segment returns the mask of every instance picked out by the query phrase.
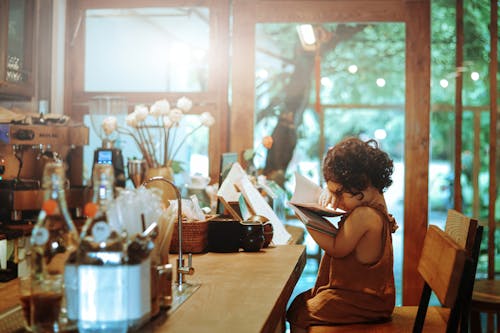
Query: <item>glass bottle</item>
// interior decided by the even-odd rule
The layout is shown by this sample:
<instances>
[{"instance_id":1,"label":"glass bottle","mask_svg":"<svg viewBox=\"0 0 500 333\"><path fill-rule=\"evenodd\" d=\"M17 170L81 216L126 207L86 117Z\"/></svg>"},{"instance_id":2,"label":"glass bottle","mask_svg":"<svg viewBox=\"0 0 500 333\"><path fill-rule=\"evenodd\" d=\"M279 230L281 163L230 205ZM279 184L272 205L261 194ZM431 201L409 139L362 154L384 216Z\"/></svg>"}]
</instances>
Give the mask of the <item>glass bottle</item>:
<instances>
[{"instance_id":1,"label":"glass bottle","mask_svg":"<svg viewBox=\"0 0 500 333\"><path fill-rule=\"evenodd\" d=\"M82 240L80 245L79 254L84 254L84 257L95 252L115 252L121 256L123 252L123 239L118 230L117 226L110 225L107 214L107 210L110 204L114 199L114 173L113 166L109 164L95 164L93 170L93 199L84 206L84 214L87 218L80 235ZM97 258L100 255L90 255ZM102 258L98 260L107 260Z\"/></svg>"},{"instance_id":2,"label":"glass bottle","mask_svg":"<svg viewBox=\"0 0 500 333\"><path fill-rule=\"evenodd\" d=\"M114 199L114 173L112 165L104 164L95 164L93 168L93 199L84 206L84 214L88 217L80 234L81 240L76 259L79 279L78 290L78 328L80 332L126 332L128 327L127 298L127 270L124 264L125 256L124 238L116 227L109 221L107 211L109 205Z\"/></svg>"},{"instance_id":3,"label":"glass bottle","mask_svg":"<svg viewBox=\"0 0 500 333\"><path fill-rule=\"evenodd\" d=\"M42 182L42 188L44 192L44 201L31 235L30 241L31 251L30 255L31 265L31 282L30 315L32 331L37 332L68 329L76 324L67 319L64 292L64 285L65 265L72 254L74 254L79 244L78 234L68 209L65 196L66 180L63 162L48 162L44 168Z\"/></svg>"}]
</instances>

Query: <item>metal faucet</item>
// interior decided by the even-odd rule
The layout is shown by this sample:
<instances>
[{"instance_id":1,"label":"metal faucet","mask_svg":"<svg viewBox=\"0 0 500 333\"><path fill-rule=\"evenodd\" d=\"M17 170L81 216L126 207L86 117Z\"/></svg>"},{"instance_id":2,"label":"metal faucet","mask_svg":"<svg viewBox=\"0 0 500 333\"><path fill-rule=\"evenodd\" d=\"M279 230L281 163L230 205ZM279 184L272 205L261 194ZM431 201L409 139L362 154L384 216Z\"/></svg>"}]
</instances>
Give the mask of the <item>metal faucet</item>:
<instances>
[{"instance_id":1,"label":"metal faucet","mask_svg":"<svg viewBox=\"0 0 500 333\"><path fill-rule=\"evenodd\" d=\"M190 252L188 255L188 265L184 267L184 261L182 247L182 210L181 203L182 201L180 192L173 182L163 177L159 176L155 176L148 179L141 184L146 187L150 183L154 181L160 181L168 184L174 189L176 196L178 207L177 211L178 233L178 240L179 244L178 248L177 273L177 280L176 282L179 290L181 290L185 280L184 275L194 275L194 269L192 266L192 255Z\"/></svg>"}]
</instances>

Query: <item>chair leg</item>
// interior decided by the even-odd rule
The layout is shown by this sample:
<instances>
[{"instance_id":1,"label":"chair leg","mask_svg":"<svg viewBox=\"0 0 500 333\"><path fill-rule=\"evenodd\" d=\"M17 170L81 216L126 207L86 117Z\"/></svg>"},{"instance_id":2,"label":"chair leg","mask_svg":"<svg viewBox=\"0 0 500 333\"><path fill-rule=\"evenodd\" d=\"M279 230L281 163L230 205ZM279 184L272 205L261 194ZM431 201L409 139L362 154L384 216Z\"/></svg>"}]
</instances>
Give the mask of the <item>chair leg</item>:
<instances>
[{"instance_id":1,"label":"chair leg","mask_svg":"<svg viewBox=\"0 0 500 333\"><path fill-rule=\"evenodd\" d=\"M496 319L496 329L497 333L500 333L500 314L498 311L495 315Z\"/></svg>"},{"instance_id":2,"label":"chair leg","mask_svg":"<svg viewBox=\"0 0 500 333\"><path fill-rule=\"evenodd\" d=\"M474 333L482 333L481 322L480 312L474 311L471 310L470 317L470 322L471 332Z\"/></svg>"},{"instance_id":3,"label":"chair leg","mask_svg":"<svg viewBox=\"0 0 500 333\"><path fill-rule=\"evenodd\" d=\"M425 319L432 290L428 284L424 283L418 308L416 317L414 323L413 329L413 333L422 333L425 320Z\"/></svg>"},{"instance_id":4,"label":"chair leg","mask_svg":"<svg viewBox=\"0 0 500 333\"><path fill-rule=\"evenodd\" d=\"M495 328L494 327L494 315L491 313L487 313L487 332L489 333L493 333Z\"/></svg>"}]
</instances>

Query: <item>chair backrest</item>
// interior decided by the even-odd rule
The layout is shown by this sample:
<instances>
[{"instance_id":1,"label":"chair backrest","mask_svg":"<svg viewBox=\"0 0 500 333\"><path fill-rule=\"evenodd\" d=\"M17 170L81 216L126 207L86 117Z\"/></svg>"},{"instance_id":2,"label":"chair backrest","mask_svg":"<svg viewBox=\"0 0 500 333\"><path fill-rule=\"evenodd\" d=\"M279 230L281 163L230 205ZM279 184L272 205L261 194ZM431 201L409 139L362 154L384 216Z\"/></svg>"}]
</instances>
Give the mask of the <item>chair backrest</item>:
<instances>
[{"instance_id":1,"label":"chair backrest","mask_svg":"<svg viewBox=\"0 0 500 333\"><path fill-rule=\"evenodd\" d=\"M451 309L448 319L446 332L457 332L460 324L461 330L466 329L469 308L471 299L483 229L475 220L468 218L456 211L450 210L448 216L446 228L447 232L440 229L436 226L430 225L425 237L421 257L417 268L424 280L424 285L414 325L413 332L422 332L431 293L434 291L441 304Z\"/></svg>"},{"instance_id":2,"label":"chair backrest","mask_svg":"<svg viewBox=\"0 0 500 333\"><path fill-rule=\"evenodd\" d=\"M448 235L443 231L434 225L430 225L425 237L421 256L418 265L418 271L429 286L434 292L442 304L447 307L452 307L458 295L461 280L466 260L466 254L465 249L461 247Z\"/></svg>"},{"instance_id":3,"label":"chair backrest","mask_svg":"<svg viewBox=\"0 0 500 333\"><path fill-rule=\"evenodd\" d=\"M460 332L468 332L468 323L470 312L470 306L473 290L482 237L483 227L478 225L478 221L467 216L451 208L448 212L446 221L445 232L451 236L458 244L464 247L470 259L466 264L465 270L461 284L459 296L455 306L451 309L450 320L453 321L453 330L460 322Z\"/></svg>"},{"instance_id":4,"label":"chair backrest","mask_svg":"<svg viewBox=\"0 0 500 333\"><path fill-rule=\"evenodd\" d=\"M447 215L445 227L445 232L449 235L463 248L465 248L470 256L473 249L474 242L478 224L477 220L471 218L453 209L449 209Z\"/></svg>"}]
</instances>

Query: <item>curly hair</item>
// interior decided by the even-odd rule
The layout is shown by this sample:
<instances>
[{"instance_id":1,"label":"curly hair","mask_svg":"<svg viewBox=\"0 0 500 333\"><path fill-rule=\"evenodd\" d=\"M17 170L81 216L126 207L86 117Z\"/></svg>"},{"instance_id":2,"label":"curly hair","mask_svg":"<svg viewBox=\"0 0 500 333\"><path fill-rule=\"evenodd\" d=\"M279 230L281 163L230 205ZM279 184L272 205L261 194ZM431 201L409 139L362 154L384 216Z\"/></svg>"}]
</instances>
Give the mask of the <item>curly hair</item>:
<instances>
[{"instance_id":1,"label":"curly hair","mask_svg":"<svg viewBox=\"0 0 500 333\"><path fill-rule=\"evenodd\" d=\"M382 193L392 184L393 162L389 157L387 153L379 149L378 142L372 139L365 142L355 137L351 137L343 140L328 150L323 162L323 174L326 181L332 181L341 185L344 191L354 194L359 194L369 186L372 185Z\"/></svg>"}]
</instances>

